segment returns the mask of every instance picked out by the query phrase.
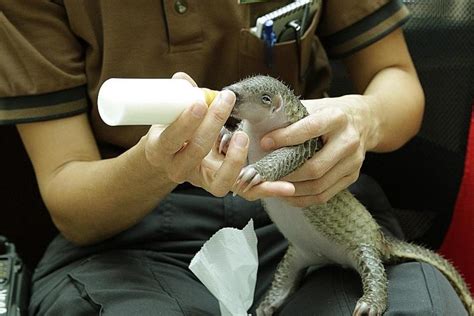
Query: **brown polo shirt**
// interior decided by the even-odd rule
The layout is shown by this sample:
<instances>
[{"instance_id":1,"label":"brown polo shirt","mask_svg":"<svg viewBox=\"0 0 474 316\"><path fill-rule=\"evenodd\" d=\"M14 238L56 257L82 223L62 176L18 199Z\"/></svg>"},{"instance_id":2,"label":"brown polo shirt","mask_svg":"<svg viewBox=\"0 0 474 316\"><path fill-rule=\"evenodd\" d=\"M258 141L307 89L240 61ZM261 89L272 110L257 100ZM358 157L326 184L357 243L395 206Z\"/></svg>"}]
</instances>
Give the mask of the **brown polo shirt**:
<instances>
[{"instance_id":1,"label":"brown polo shirt","mask_svg":"<svg viewBox=\"0 0 474 316\"><path fill-rule=\"evenodd\" d=\"M105 80L112 77L169 77L177 71L184 71L190 74L200 86L218 89L251 74L266 73L280 78L305 97L318 97L328 88L330 76L328 57L343 57L371 44L401 25L409 15L406 7L398 0L326 0L301 40L278 43L273 50L273 64L270 69L266 64L263 42L248 31L255 23L255 18L289 2L280 0L268 1L264 3L240 5L237 0L170 0L158 1L144 0L102 1L52 0L0 0L0 124L7 124L55 119L90 111L94 125L98 123L96 104L98 89Z\"/></svg>"}]
</instances>

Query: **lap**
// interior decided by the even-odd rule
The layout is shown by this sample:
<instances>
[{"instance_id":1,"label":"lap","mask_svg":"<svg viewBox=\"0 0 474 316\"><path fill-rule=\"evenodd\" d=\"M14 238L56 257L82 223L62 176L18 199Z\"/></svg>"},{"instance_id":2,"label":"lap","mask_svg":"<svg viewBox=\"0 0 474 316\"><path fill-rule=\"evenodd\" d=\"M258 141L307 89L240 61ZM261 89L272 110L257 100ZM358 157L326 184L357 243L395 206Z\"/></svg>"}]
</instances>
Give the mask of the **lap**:
<instances>
[{"instance_id":1,"label":"lap","mask_svg":"<svg viewBox=\"0 0 474 316\"><path fill-rule=\"evenodd\" d=\"M169 258L144 251L128 251L120 250L93 256L82 263L64 276L54 290L49 292L37 306L32 306L30 312L42 315L165 315L219 315L218 303L212 295L192 274L186 267L174 263ZM411 262L387 267L389 282L389 307L385 315L463 315L462 304L443 275L431 266L424 263ZM330 266L309 272L299 289L280 310L279 315L351 315L357 300L363 294L360 278L356 272L336 266ZM258 284L256 292L263 293L262 289L268 287L268 279ZM255 297L256 303L261 298Z\"/></svg>"},{"instance_id":2,"label":"lap","mask_svg":"<svg viewBox=\"0 0 474 316\"><path fill-rule=\"evenodd\" d=\"M254 219L258 239L259 267L255 292L255 303L262 298L270 284L273 272L285 251L287 243L258 204L231 197L218 199L202 193L196 194L194 189L172 195L136 226L108 241L90 248L77 248L60 237L52 243L36 270L33 280L33 291L30 303L30 314L47 315L151 315L219 315L218 303L212 295L194 276L188 268L189 261L211 235L220 228L227 226L242 228L250 217ZM406 263L387 268L389 280L389 305L388 314L412 314L459 315L460 302L445 278L428 264ZM360 278L355 272L337 267L326 267L308 274L301 287L282 308L281 315L350 315L357 300L362 294ZM355 187L355 193L373 213L386 233L400 237L390 216L390 206L381 192L369 182Z\"/></svg>"},{"instance_id":3,"label":"lap","mask_svg":"<svg viewBox=\"0 0 474 316\"><path fill-rule=\"evenodd\" d=\"M196 280L190 271L181 267L152 256L148 256L146 251L121 251L112 251L91 257L67 273L53 290L46 294L38 287L33 294L33 302L36 296L44 297L41 301L30 305L30 313L41 315L141 315L218 315L219 307L212 295L201 283Z\"/></svg>"}]
</instances>

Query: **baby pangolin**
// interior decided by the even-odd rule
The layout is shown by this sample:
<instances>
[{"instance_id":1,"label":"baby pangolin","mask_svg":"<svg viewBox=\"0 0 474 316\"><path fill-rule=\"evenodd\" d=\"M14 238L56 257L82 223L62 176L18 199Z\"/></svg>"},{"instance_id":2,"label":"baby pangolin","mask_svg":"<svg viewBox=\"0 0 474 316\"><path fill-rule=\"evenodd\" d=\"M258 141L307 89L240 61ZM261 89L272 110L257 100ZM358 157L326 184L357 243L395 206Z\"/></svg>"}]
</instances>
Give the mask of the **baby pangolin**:
<instances>
[{"instance_id":1,"label":"baby pangolin","mask_svg":"<svg viewBox=\"0 0 474 316\"><path fill-rule=\"evenodd\" d=\"M419 246L384 236L380 228L363 205L347 190L343 190L326 203L302 208L292 206L277 198L265 198L261 201L267 213L289 242L288 250L278 266L270 289L257 309L257 315L271 315L296 288L308 266L322 266L335 263L355 269L361 277L363 286L363 295L357 302L353 315L380 315L387 309L387 276L383 265L412 260L426 262L436 267L449 279L470 315L474 315L473 301L467 286L458 272L449 262L434 252ZM281 148L270 152L264 152L260 146L260 138L270 131L290 125L308 115L306 108L287 86L278 80L267 76L255 76L243 80L224 88L234 92L237 98L231 117L241 121L237 128L246 132L250 139L248 158L250 164L243 169L239 177L240 188L251 187L265 181L275 181L294 171L323 146L319 138L311 139L299 145ZM221 150L227 147L232 132L223 129L220 146Z\"/></svg>"}]
</instances>

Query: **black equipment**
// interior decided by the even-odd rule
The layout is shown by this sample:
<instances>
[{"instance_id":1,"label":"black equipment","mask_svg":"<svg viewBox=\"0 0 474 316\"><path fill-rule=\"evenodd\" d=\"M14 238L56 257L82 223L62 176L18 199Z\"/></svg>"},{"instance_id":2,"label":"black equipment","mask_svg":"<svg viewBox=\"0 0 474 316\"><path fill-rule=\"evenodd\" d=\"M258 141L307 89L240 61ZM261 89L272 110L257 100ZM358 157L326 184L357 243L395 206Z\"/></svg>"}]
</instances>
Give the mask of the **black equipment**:
<instances>
[{"instance_id":1,"label":"black equipment","mask_svg":"<svg viewBox=\"0 0 474 316\"><path fill-rule=\"evenodd\" d=\"M29 277L25 267L15 251L15 246L4 237L0 235L0 316L13 316L26 315L29 295Z\"/></svg>"}]
</instances>

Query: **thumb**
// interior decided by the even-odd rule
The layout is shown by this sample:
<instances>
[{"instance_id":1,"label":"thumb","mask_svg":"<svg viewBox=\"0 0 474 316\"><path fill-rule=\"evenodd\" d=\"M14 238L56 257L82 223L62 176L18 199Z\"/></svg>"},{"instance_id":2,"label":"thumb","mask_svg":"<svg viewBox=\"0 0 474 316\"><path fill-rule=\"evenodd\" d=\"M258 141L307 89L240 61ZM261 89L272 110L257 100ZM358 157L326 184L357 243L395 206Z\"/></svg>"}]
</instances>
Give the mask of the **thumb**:
<instances>
[{"instance_id":1,"label":"thumb","mask_svg":"<svg viewBox=\"0 0 474 316\"><path fill-rule=\"evenodd\" d=\"M191 83L194 87L197 87L197 83L193 80L191 76L184 72L176 72L172 77L172 79L184 79Z\"/></svg>"}]
</instances>

